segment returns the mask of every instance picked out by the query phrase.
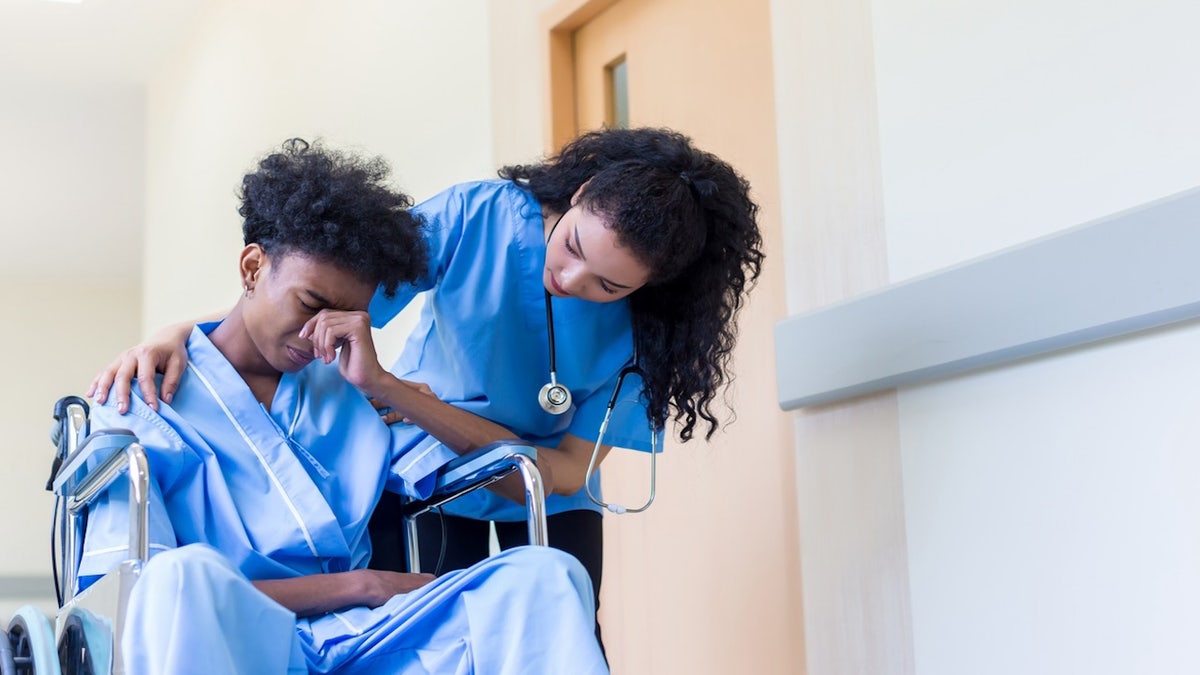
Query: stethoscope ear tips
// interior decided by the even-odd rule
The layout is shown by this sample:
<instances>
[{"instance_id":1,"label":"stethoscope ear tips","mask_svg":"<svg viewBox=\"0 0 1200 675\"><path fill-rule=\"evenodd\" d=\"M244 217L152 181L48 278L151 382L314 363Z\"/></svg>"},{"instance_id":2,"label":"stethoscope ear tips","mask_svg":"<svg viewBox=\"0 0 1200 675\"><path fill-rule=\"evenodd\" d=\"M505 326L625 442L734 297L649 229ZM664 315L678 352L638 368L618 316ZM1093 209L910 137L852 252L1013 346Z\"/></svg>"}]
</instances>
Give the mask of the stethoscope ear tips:
<instances>
[{"instance_id":1,"label":"stethoscope ear tips","mask_svg":"<svg viewBox=\"0 0 1200 675\"><path fill-rule=\"evenodd\" d=\"M541 407L548 413L558 415L565 413L571 407L571 393L567 388L554 382L550 382L543 386L538 395L538 400Z\"/></svg>"}]
</instances>

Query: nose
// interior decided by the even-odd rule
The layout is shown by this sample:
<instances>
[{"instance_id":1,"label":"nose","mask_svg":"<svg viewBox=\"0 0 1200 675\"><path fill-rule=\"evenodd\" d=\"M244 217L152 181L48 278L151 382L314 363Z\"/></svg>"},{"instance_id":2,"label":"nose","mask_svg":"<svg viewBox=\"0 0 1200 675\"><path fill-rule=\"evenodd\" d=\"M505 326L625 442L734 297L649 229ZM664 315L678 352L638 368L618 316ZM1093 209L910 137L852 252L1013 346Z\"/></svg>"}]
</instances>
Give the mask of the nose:
<instances>
[{"instance_id":1,"label":"nose","mask_svg":"<svg viewBox=\"0 0 1200 675\"><path fill-rule=\"evenodd\" d=\"M580 272L577 267L569 266L562 269L560 277L560 284L563 290L575 296L584 287L583 276Z\"/></svg>"}]
</instances>

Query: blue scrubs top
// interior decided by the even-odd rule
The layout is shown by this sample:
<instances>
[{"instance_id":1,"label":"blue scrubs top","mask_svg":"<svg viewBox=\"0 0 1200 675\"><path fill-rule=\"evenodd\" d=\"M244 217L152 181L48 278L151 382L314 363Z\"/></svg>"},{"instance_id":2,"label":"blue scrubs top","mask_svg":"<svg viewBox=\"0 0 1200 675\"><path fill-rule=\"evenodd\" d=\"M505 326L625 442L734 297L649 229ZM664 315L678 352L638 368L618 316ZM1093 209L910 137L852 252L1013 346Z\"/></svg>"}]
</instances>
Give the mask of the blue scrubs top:
<instances>
[{"instance_id":1,"label":"blue scrubs top","mask_svg":"<svg viewBox=\"0 0 1200 675\"><path fill-rule=\"evenodd\" d=\"M562 416L544 412L538 402L538 392L549 380L548 330L542 281L546 250L541 206L528 191L506 179L459 184L414 207L425 220L430 251L429 273L413 286L401 288L391 300L377 293L369 309L375 327L385 325L420 292L427 292L420 320L391 371L400 378L427 383L440 399L504 426L531 443L554 448L567 432L594 443L620 370L631 362L633 349L630 309L626 300L603 304L571 298L553 298L558 382L571 390L574 405ZM641 379L631 375L626 380L605 436L605 444L642 451L651 451L651 430L641 392ZM448 504L444 510L458 516L494 520L524 520L524 507L482 489ZM410 461L419 475L431 463L448 461L455 454L416 427L411 427ZM600 511L582 490L571 496L552 495L547 498L548 513L582 509ZM593 495L600 496L598 471L591 479Z\"/></svg>"}]
</instances>

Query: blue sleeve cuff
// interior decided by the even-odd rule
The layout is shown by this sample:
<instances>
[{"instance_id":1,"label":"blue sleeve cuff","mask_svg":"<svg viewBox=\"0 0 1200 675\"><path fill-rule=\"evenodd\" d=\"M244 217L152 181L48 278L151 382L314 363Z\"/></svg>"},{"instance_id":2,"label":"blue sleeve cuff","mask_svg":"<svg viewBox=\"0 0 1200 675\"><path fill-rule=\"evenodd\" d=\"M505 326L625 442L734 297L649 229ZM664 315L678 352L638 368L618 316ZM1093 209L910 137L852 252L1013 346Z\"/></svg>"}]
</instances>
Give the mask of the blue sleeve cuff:
<instances>
[{"instance_id":1,"label":"blue sleeve cuff","mask_svg":"<svg viewBox=\"0 0 1200 675\"><path fill-rule=\"evenodd\" d=\"M425 499L431 495L435 486L437 470L457 456L455 452L431 436L426 436L393 460L387 486L389 490L417 499Z\"/></svg>"}]
</instances>

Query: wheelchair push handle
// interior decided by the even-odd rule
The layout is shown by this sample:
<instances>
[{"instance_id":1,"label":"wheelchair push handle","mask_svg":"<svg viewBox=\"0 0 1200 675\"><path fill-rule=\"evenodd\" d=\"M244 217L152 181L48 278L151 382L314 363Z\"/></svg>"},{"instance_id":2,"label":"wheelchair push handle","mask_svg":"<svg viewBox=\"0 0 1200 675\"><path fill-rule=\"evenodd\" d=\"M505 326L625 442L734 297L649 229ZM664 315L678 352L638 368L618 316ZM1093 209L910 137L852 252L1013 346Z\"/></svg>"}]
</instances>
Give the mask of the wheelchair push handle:
<instances>
[{"instance_id":1,"label":"wheelchair push handle","mask_svg":"<svg viewBox=\"0 0 1200 675\"><path fill-rule=\"evenodd\" d=\"M87 433L87 422L89 411L88 403L83 398L76 396L65 396L56 402L53 411L54 422L51 428L50 435L51 442L57 447L46 487L46 491L53 491L53 484L63 462L67 456Z\"/></svg>"}]
</instances>

